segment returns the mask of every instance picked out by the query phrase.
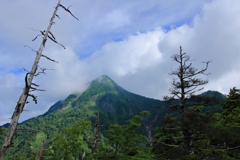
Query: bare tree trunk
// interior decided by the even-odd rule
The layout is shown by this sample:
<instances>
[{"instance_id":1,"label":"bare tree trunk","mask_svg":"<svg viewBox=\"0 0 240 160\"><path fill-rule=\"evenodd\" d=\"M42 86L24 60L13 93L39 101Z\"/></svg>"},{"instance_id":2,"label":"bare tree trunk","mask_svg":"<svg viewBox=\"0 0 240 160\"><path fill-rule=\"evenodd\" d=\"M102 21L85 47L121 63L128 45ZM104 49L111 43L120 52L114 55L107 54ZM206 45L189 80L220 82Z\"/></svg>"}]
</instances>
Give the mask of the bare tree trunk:
<instances>
[{"instance_id":1,"label":"bare tree trunk","mask_svg":"<svg viewBox=\"0 0 240 160\"><path fill-rule=\"evenodd\" d=\"M103 126L104 125L99 125L99 110L97 116L96 121L94 127L94 138L92 139L94 139L92 151L91 153L97 153L98 151L98 142L100 141L98 133L99 131L99 127Z\"/></svg>"},{"instance_id":2,"label":"bare tree trunk","mask_svg":"<svg viewBox=\"0 0 240 160\"><path fill-rule=\"evenodd\" d=\"M36 104L36 98L34 95L30 95L29 92L29 91L31 88L32 83L33 79L36 74L38 68L38 64L40 59L42 55L42 52L48 37L51 27L54 22L53 21L56 16L57 11L59 6L61 5L60 2L62 0L59 0L53 14L51 18L48 26L46 31L44 32L44 36L40 46L37 52L37 54L31 70L31 72L27 73L25 78L26 84L20 97L15 108L15 110L11 118L11 122L7 133L4 141L0 150L0 160L4 160L4 158L7 153L9 147L13 146L13 136L14 136L20 115L22 112L26 103L28 96L34 97L33 98Z\"/></svg>"},{"instance_id":3,"label":"bare tree trunk","mask_svg":"<svg viewBox=\"0 0 240 160\"><path fill-rule=\"evenodd\" d=\"M44 149L45 142L44 141L44 137L42 137L42 141L37 152L36 156L36 160L41 160L43 151Z\"/></svg>"},{"instance_id":4,"label":"bare tree trunk","mask_svg":"<svg viewBox=\"0 0 240 160\"><path fill-rule=\"evenodd\" d=\"M99 136L99 128L105 125L99 125L100 120L99 119L99 111L98 111L94 127L94 136L92 137L87 136L89 135L85 135L88 137L86 138L93 139L93 142L89 142L91 145L92 143L92 149L91 154L99 152L98 151L98 142L100 141ZM83 155L85 156L85 151ZM98 159L93 159L96 160Z\"/></svg>"}]
</instances>

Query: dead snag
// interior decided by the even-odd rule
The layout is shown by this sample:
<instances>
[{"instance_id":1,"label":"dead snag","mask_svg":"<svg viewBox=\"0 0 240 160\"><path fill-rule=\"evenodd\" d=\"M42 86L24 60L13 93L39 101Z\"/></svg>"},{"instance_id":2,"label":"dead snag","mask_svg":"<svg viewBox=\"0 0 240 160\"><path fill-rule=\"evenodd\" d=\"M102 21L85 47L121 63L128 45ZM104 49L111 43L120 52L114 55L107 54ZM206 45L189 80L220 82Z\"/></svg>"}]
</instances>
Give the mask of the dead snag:
<instances>
[{"instance_id":1,"label":"dead snag","mask_svg":"<svg viewBox=\"0 0 240 160\"><path fill-rule=\"evenodd\" d=\"M37 102L37 97L32 94L28 93L37 89L31 86L33 85L38 86L32 82L34 77L38 75L37 71L39 68L39 64L38 66L41 57L44 57L51 61L56 62L56 61L42 54L43 50L43 49L48 38L54 42L60 45L65 49L65 48L62 44L58 43L53 35L50 31L51 28L54 23L55 16L60 17L56 14L59 7L60 7L64 9L68 12L75 18L76 18L70 11L69 9L60 4L61 0L58 0L58 2L55 8L52 16L50 20L49 24L47 28L44 32L40 31L42 33L43 37L42 41L38 50L39 51L35 51L32 49L36 53L36 57L32 66L32 67L31 71L27 73L25 79L25 83L26 83L22 93L18 101L12 116L11 119L10 125L7 132L5 139L0 150L0 160L4 160L4 158L7 153L9 147L13 146L13 137L16 131L16 129L20 115L22 112L27 101L28 96L31 96L35 102L36 104ZM32 40L35 40L39 35L34 39Z\"/></svg>"}]
</instances>

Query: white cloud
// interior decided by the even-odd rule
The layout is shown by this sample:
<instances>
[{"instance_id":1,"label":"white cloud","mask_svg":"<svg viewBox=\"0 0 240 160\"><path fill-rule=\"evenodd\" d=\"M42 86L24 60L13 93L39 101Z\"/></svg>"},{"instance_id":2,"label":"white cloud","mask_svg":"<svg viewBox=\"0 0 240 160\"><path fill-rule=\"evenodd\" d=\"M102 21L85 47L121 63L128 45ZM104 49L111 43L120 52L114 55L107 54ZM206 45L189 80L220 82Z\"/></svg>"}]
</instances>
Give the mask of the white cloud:
<instances>
[{"instance_id":1,"label":"white cloud","mask_svg":"<svg viewBox=\"0 0 240 160\"><path fill-rule=\"evenodd\" d=\"M87 75L88 73L86 69L87 67L85 62L81 61L77 55L70 49L65 49L67 50L60 49L62 50L48 50L49 54L50 53L49 57L55 57L54 59L60 63L54 63L50 61L46 60L42 60L42 64L40 65L53 70L46 71L47 75L42 75L36 78L39 83L42 83L43 88L48 88L49 92L57 97L62 97L72 93L73 92L80 92L84 90L86 88L85 83L90 80Z\"/></svg>"},{"instance_id":2,"label":"white cloud","mask_svg":"<svg viewBox=\"0 0 240 160\"><path fill-rule=\"evenodd\" d=\"M119 76L124 76L128 74L133 74L137 72L142 69L150 67L150 66L160 62L161 54L157 47L160 37L163 33L160 29L155 31L146 33L139 33L136 35L132 35L123 41L117 42L112 42L108 43L102 47L99 51L95 52L88 60L92 65L96 66L96 71L102 72L103 71L107 71L114 75Z\"/></svg>"},{"instance_id":3,"label":"white cloud","mask_svg":"<svg viewBox=\"0 0 240 160\"><path fill-rule=\"evenodd\" d=\"M36 105L32 103L25 108L30 111L23 113L21 120L44 113L55 102L64 98L69 94L76 91L81 92L86 88L85 84L101 75L108 75L120 85L131 92L145 96L159 99L166 94L171 86L171 76L167 74L177 65L170 59L171 55L179 53L179 45L194 59L194 65L198 68L204 67L201 62L207 60L213 60L208 70L212 74L208 76L209 82L204 89L218 90L226 94L232 86L240 87L239 71L240 67L239 61L240 41L239 29L240 25L240 18L239 0L192 1L186 0L180 3L173 1L152 1L148 3L144 1L127 1L123 3L118 3L114 1L104 0L100 2L91 0L80 2L70 0L69 3L73 4L73 11L80 21L76 22L71 16L59 11L61 18L54 27L53 31L58 40L66 46L66 51L49 41L43 53L60 62L58 64L41 59L40 66L55 70L46 71L46 75L36 76L34 81L47 92L36 92L40 103ZM4 39L0 38L0 51L0 85L1 89L5 94L0 96L1 117L0 122L10 121L2 118L9 117L24 85L24 73L17 74L13 71L22 67L29 69L35 54L22 46L28 43L36 34L30 30L28 35L22 28L31 26L42 28L48 23L44 20L49 19L49 15L42 12L40 8L49 7L45 10L52 10L55 3L46 1L37 2L29 0L23 14L19 13L26 3L18 1L14 3L6 2L1 3L16 10L14 14L9 15L11 22L0 13L0 20L5 24L0 26L0 32ZM175 26L167 31L161 26L171 26ZM39 5L39 9L35 12L32 6ZM89 53L88 57L81 58L85 52ZM30 44L37 48L38 41ZM6 12L6 8L1 6L0 10ZM35 15L28 15L29 11ZM33 21L33 17L39 17ZM22 15L26 18L21 19ZM7 46L15 46L10 48Z\"/></svg>"},{"instance_id":4,"label":"white cloud","mask_svg":"<svg viewBox=\"0 0 240 160\"><path fill-rule=\"evenodd\" d=\"M239 70L239 62L240 58L239 55L240 47L238 43L240 41L240 37L237 33L239 32L240 24L239 18L240 14L240 10L237 6L239 5L239 1L228 1L218 0L204 6L202 14L195 17L194 21L192 26L185 25L170 31L166 35L164 39L160 42L159 47L163 54L170 55L174 53L173 51L177 46L182 45L184 50L193 57L196 61L200 61L212 60L214 61L210 64L209 71L212 73L209 77L210 83L214 83L228 74L235 70ZM233 85L239 86L239 83L235 82ZM201 66L196 62L198 68ZM222 82L221 85L225 85Z\"/></svg>"},{"instance_id":5,"label":"white cloud","mask_svg":"<svg viewBox=\"0 0 240 160\"><path fill-rule=\"evenodd\" d=\"M240 77L239 70L233 70L228 73L224 74L225 75L221 77L221 78L213 80L212 82L206 85L206 89L207 88L210 90L216 90L224 94L229 94L230 88L237 87L238 89L240 85L239 81L240 83Z\"/></svg>"},{"instance_id":6,"label":"white cloud","mask_svg":"<svg viewBox=\"0 0 240 160\"><path fill-rule=\"evenodd\" d=\"M22 76L21 75L17 76L11 73L9 73L5 74L5 73L0 71L0 89L2 93L1 95L0 108L1 115L0 119L1 123L4 123L9 122L12 115L11 113L14 111L14 108L19 97L22 91L21 87L21 83L19 83L19 79L20 80ZM14 107L12 107L13 105Z\"/></svg>"}]
</instances>

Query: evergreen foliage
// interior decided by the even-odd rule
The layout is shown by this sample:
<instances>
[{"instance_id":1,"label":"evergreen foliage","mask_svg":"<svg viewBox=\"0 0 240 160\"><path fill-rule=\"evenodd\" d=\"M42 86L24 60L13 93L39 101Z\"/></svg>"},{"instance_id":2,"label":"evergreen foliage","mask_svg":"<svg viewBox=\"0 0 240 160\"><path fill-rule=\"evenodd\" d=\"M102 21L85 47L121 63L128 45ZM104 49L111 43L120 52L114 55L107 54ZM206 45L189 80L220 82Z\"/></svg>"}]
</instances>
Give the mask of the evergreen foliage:
<instances>
[{"instance_id":1,"label":"evergreen foliage","mask_svg":"<svg viewBox=\"0 0 240 160\"><path fill-rule=\"evenodd\" d=\"M166 104L158 100L150 99L130 93L119 86L107 76L101 76L90 83L88 89L81 94L70 94L64 101L60 101L50 107L49 111L42 115L28 120L18 125L21 128L32 128L43 132L31 130L18 130L14 138L14 147L9 150L6 160L18 160L35 159L37 151L43 137L46 142L43 154L43 160L63 159L67 160L88 159L117 159L121 160L130 159L142 160L161 159L203 159L207 157L214 159L233 159L239 156L237 150L226 150L226 148L215 148L216 144L222 147L225 142L229 148L235 147L239 141L232 138L237 137L237 132L231 133L228 125L227 129L223 127L225 114L230 113L224 106L225 111L221 114L221 108L218 104L214 106L208 102L208 110L203 110L206 108L202 100L200 100L200 106L192 105L200 99L207 100L212 101L205 96L211 97L224 98L223 95L213 91L203 93L202 95L190 99L186 103L188 110L184 113L185 119L184 123L190 127L191 139L194 140L192 144L192 154L186 155L182 146L184 142L181 138L184 133L180 130L171 130L170 128L180 127L176 125L181 119L179 113L163 111L153 107ZM99 145L97 153L91 153L93 140L88 138L93 136L93 129L96 118L96 113L100 110L100 122L102 126L99 132ZM172 104L178 104L180 101L172 99ZM155 133L155 141L150 141ZM215 109L212 113L205 111ZM146 113L140 111L146 110ZM157 126L159 127L156 131Z\"/></svg>"},{"instance_id":2,"label":"evergreen foliage","mask_svg":"<svg viewBox=\"0 0 240 160\"><path fill-rule=\"evenodd\" d=\"M231 89L230 90L229 96L228 94L226 101L223 103L223 107L224 111L222 114L223 118L222 117L222 122L225 127L236 128L240 128L240 89L236 89L235 87Z\"/></svg>"},{"instance_id":3,"label":"evergreen foliage","mask_svg":"<svg viewBox=\"0 0 240 160\"><path fill-rule=\"evenodd\" d=\"M190 61L190 57L185 54L187 53L182 53L182 49L180 46L180 54L171 58L179 64L179 68L169 74L177 76L177 79L174 79L172 83L173 87L170 91L172 96L163 97L167 104L161 108L177 112L176 114L167 114L163 122L163 126L159 128L154 141L152 151L155 155L157 159L214 159L239 159L239 129L238 131L239 123L239 118L238 113L239 105L238 101L240 100L239 91L235 88L231 90L229 95L223 105L224 113L218 113L202 112L206 106L213 105L224 100L225 96L216 96L214 92L205 93L199 96L194 96L195 92L202 90L197 88L207 83L209 81L199 79L197 76L201 74L206 74L205 71L207 70L209 62L206 62L206 66L203 70L198 70L192 67L192 63L187 63Z\"/></svg>"},{"instance_id":4,"label":"evergreen foliage","mask_svg":"<svg viewBox=\"0 0 240 160\"><path fill-rule=\"evenodd\" d=\"M152 154L148 151L147 144L149 144L149 140L143 135L139 133L137 133L137 128L139 128L142 124L140 120L142 120L144 115L149 115L150 113L146 111L142 111L140 115L136 115L131 119L126 122L128 123L124 125L114 124L110 125L109 129L105 132L107 132L107 146L101 148L99 152L94 154L90 156L90 160L91 158L102 159L108 159L123 160L130 159L128 160L139 159L149 159L149 160L153 158L153 154Z\"/></svg>"},{"instance_id":5,"label":"evergreen foliage","mask_svg":"<svg viewBox=\"0 0 240 160\"><path fill-rule=\"evenodd\" d=\"M191 106L198 106L205 105L206 98L193 95L198 91L202 90L204 88L198 88L208 83L208 80L203 80L197 77L202 74L207 75L206 71L210 62L206 62L206 67L200 70L193 67L191 62L190 64L191 58L187 54L182 52L182 48L180 46L180 53L172 56L173 61L177 62L179 66L178 68L170 73L169 74L177 77L176 79L174 78L172 82L172 87L170 90L171 96L165 96L164 99L167 105L161 108L174 112L177 112L178 116L176 119L167 117L167 121L171 119L171 126L166 125L162 127L166 135L174 133L180 136L173 135L165 140L161 138L156 141L162 145L168 146L167 148L171 147L178 148L182 155L190 155L193 151L192 143L196 140L196 134L201 134L200 129L204 128L205 123L206 124L205 119L209 119L205 116L200 114L198 108L192 109L188 108ZM178 145L172 144L172 141L179 143ZM207 103L211 104L211 100L207 99ZM169 139L173 139L170 142ZM168 144L169 141L171 144Z\"/></svg>"},{"instance_id":6,"label":"evergreen foliage","mask_svg":"<svg viewBox=\"0 0 240 160\"><path fill-rule=\"evenodd\" d=\"M90 122L83 120L82 120L78 123L77 123L71 127L67 127L62 129L61 133L56 135L56 137L47 145L47 149L45 149L44 156L45 154L45 159L50 160L54 160L59 159L57 160L66 159L79 159L81 158L83 153L89 151L87 143L85 136L89 131L90 127L89 126Z\"/></svg>"}]
</instances>

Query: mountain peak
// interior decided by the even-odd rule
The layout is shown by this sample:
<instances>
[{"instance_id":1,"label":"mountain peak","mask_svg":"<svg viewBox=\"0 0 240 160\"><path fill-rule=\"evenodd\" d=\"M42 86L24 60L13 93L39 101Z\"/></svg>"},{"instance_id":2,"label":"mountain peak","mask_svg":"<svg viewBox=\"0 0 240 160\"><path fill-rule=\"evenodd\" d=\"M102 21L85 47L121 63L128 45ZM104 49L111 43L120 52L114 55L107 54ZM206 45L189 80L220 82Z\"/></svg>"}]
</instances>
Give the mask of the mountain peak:
<instances>
[{"instance_id":1,"label":"mountain peak","mask_svg":"<svg viewBox=\"0 0 240 160\"><path fill-rule=\"evenodd\" d=\"M225 101L226 100L226 96L221 93L217 91L216 91L209 90L201 94L201 96L214 97L221 101Z\"/></svg>"},{"instance_id":2,"label":"mountain peak","mask_svg":"<svg viewBox=\"0 0 240 160\"><path fill-rule=\"evenodd\" d=\"M89 87L87 88L85 92L92 91L90 92L94 91L97 93L95 94L106 92L112 92L116 93L120 90L119 89L121 90L121 87L116 84L112 79L105 75L101 75L103 76L100 76L94 80L89 83Z\"/></svg>"},{"instance_id":3,"label":"mountain peak","mask_svg":"<svg viewBox=\"0 0 240 160\"><path fill-rule=\"evenodd\" d=\"M90 82L90 86L88 87L90 87L99 86L97 87L103 86L107 86L113 88L114 88L118 86L112 79L105 75L101 75L103 76L100 76L94 80Z\"/></svg>"},{"instance_id":4,"label":"mountain peak","mask_svg":"<svg viewBox=\"0 0 240 160\"><path fill-rule=\"evenodd\" d=\"M114 81L106 75L101 75L103 76L100 76L94 80L101 82L99 83L114 83Z\"/></svg>"}]
</instances>

